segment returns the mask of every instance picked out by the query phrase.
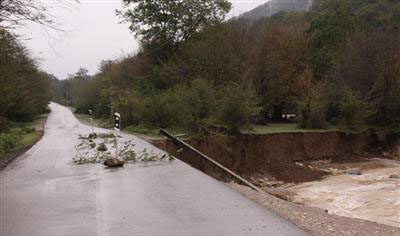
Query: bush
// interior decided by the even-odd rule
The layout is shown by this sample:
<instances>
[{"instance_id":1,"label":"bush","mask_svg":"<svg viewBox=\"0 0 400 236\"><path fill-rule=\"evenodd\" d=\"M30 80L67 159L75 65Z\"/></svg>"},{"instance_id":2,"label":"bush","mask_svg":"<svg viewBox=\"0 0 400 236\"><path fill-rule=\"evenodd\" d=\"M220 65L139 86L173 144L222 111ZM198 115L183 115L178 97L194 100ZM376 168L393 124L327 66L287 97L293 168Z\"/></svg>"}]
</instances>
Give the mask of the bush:
<instances>
[{"instance_id":1,"label":"bush","mask_svg":"<svg viewBox=\"0 0 400 236\"><path fill-rule=\"evenodd\" d=\"M171 126L176 119L176 115L170 107L170 103L174 103L176 102L175 98L166 93L162 93L162 94L150 96L145 99L145 104L143 114L143 120L147 125L151 127L155 127L166 128Z\"/></svg>"},{"instance_id":2,"label":"bush","mask_svg":"<svg viewBox=\"0 0 400 236\"><path fill-rule=\"evenodd\" d=\"M180 100L175 103L179 105L178 117L179 125L188 130L195 132L203 132L208 129L208 127L216 115L217 106L217 102L216 91L210 82L204 80L196 79L191 82L189 86L185 87L179 87L176 89L179 95Z\"/></svg>"},{"instance_id":3,"label":"bush","mask_svg":"<svg viewBox=\"0 0 400 236\"><path fill-rule=\"evenodd\" d=\"M18 146L21 140L21 137L20 130L16 131L14 131L7 133L0 133L0 154L3 154L13 149Z\"/></svg>"},{"instance_id":4,"label":"bush","mask_svg":"<svg viewBox=\"0 0 400 236\"><path fill-rule=\"evenodd\" d=\"M247 89L247 90L240 86L236 85L232 85L222 90L222 98L219 105L219 120L222 124L226 126L229 134L235 134L239 133L241 129L248 127L252 118L256 116L259 111L257 105L257 100L254 93L251 89Z\"/></svg>"},{"instance_id":5,"label":"bush","mask_svg":"<svg viewBox=\"0 0 400 236\"><path fill-rule=\"evenodd\" d=\"M144 109L144 105L142 96L138 93L133 91L121 91L115 95L111 106L113 111L121 113L122 118L121 122L123 127L126 126L139 124L143 118Z\"/></svg>"},{"instance_id":6,"label":"bush","mask_svg":"<svg viewBox=\"0 0 400 236\"><path fill-rule=\"evenodd\" d=\"M325 105L322 103L318 101L314 101L309 104L307 104L302 101L301 101L298 106L299 112L299 116L298 121L301 128L313 129L326 128L327 126L325 112Z\"/></svg>"},{"instance_id":7,"label":"bush","mask_svg":"<svg viewBox=\"0 0 400 236\"><path fill-rule=\"evenodd\" d=\"M194 132L203 132L207 127L210 121L215 114L216 108L216 101L215 90L211 84L204 80L197 79L186 85L180 85L161 94L147 99L145 109L145 119L149 125L149 126L167 128L167 127L180 128Z\"/></svg>"},{"instance_id":8,"label":"bush","mask_svg":"<svg viewBox=\"0 0 400 236\"><path fill-rule=\"evenodd\" d=\"M340 111L339 120L339 126L345 129L356 131L363 129L366 125L369 120L375 113L371 107L362 97L357 94L353 93L351 90L347 90L342 101L340 102L339 107L339 113Z\"/></svg>"}]
</instances>

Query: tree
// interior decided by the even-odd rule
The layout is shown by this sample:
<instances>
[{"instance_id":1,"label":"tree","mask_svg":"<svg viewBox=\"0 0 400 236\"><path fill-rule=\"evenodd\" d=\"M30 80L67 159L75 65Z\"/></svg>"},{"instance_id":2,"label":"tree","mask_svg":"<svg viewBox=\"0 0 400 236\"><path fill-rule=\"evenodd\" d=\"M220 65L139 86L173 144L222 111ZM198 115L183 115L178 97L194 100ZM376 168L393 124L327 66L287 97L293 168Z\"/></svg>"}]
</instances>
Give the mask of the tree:
<instances>
[{"instance_id":1,"label":"tree","mask_svg":"<svg viewBox=\"0 0 400 236\"><path fill-rule=\"evenodd\" d=\"M87 69L83 67L79 68L78 72L75 73L74 78L78 79L79 80L88 80L90 76L87 74L89 73L88 69Z\"/></svg>"},{"instance_id":2,"label":"tree","mask_svg":"<svg viewBox=\"0 0 400 236\"><path fill-rule=\"evenodd\" d=\"M165 67L167 74L171 81L178 81L182 82L199 78L206 80L216 85L223 85L234 81L238 81L248 73L244 73L251 67L245 65L245 61L240 54L246 52L246 50L235 50L235 44L244 44L244 42L238 42L242 37L235 33L236 26L225 24L221 24L212 27L208 27L182 45L173 58Z\"/></svg>"},{"instance_id":3,"label":"tree","mask_svg":"<svg viewBox=\"0 0 400 236\"><path fill-rule=\"evenodd\" d=\"M16 36L3 29L0 29L0 95L0 120L5 119L16 121L30 120L44 111L51 97L50 75L40 71L36 62L32 57L30 53L21 43Z\"/></svg>"},{"instance_id":4,"label":"tree","mask_svg":"<svg viewBox=\"0 0 400 236\"><path fill-rule=\"evenodd\" d=\"M144 42L150 42L154 40L166 41L170 41L175 43L183 41L187 39L194 33L208 25L218 23L222 21L231 8L231 4L226 0L143 0L123 0L125 11L116 11L126 22L130 23L130 29L136 36L141 37Z\"/></svg>"},{"instance_id":5,"label":"tree","mask_svg":"<svg viewBox=\"0 0 400 236\"><path fill-rule=\"evenodd\" d=\"M400 30L400 2L391 0L371 0L367 1L363 0L351 0L350 3L351 7L358 19L362 31L390 30Z\"/></svg>"},{"instance_id":6,"label":"tree","mask_svg":"<svg viewBox=\"0 0 400 236\"><path fill-rule=\"evenodd\" d=\"M282 114L286 105L292 101L296 90L296 82L305 69L305 63L306 47L304 31L306 27L303 15L299 14L283 14L281 19L277 19L273 18L255 29L258 35L258 39L255 44L256 49L253 54L257 60L254 62L255 68L253 75L255 85L262 100L262 106L263 108L261 120L264 124L270 112L272 111L272 119L276 121L282 120Z\"/></svg>"},{"instance_id":7,"label":"tree","mask_svg":"<svg viewBox=\"0 0 400 236\"><path fill-rule=\"evenodd\" d=\"M306 70L300 78L297 85L297 91L298 99L297 103L299 116L298 119L298 125L302 128L326 128L326 117L327 99L326 86L327 84L323 81L316 83L312 82L312 75L310 71Z\"/></svg>"},{"instance_id":8,"label":"tree","mask_svg":"<svg viewBox=\"0 0 400 236\"><path fill-rule=\"evenodd\" d=\"M307 31L308 60L313 70L314 77L317 81L322 79L333 67L339 63L340 55L341 57L342 48L348 38L356 29L355 19L351 11L348 0L328 0L324 1L320 0L315 3L314 9L318 9L317 13L315 11L311 11L311 15L315 14L316 15L312 20L310 27Z\"/></svg>"},{"instance_id":9,"label":"tree","mask_svg":"<svg viewBox=\"0 0 400 236\"><path fill-rule=\"evenodd\" d=\"M219 112L219 120L222 124L226 126L228 133L232 134L236 134L240 133L240 129L247 128L252 120L252 118L257 117L259 110L257 104L257 99L253 90L251 87L252 86L235 84L230 84L220 91L223 93L219 102L220 103L218 108Z\"/></svg>"},{"instance_id":10,"label":"tree","mask_svg":"<svg viewBox=\"0 0 400 236\"><path fill-rule=\"evenodd\" d=\"M48 13L47 9L44 4L40 1L34 0L0 0L0 28L13 28L22 24L29 21L48 26L53 26L54 22L52 18ZM77 2L79 0L74 0Z\"/></svg>"},{"instance_id":11,"label":"tree","mask_svg":"<svg viewBox=\"0 0 400 236\"><path fill-rule=\"evenodd\" d=\"M354 36L347 45L341 63L332 77L336 82L350 88L368 102L376 112L373 118L375 124L393 129L400 129L400 45L400 37L397 32L380 31L376 32Z\"/></svg>"},{"instance_id":12,"label":"tree","mask_svg":"<svg viewBox=\"0 0 400 236\"><path fill-rule=\"evenodd\" d=\"M343 97L339 104L339 121L338 123L342 128L350 130L361 130L366 127L367 124L371 117L375 116L375 111L371 106L366 100L366 99L360 96L349 89L346 89Z\"/></svg>"}]
</instances>

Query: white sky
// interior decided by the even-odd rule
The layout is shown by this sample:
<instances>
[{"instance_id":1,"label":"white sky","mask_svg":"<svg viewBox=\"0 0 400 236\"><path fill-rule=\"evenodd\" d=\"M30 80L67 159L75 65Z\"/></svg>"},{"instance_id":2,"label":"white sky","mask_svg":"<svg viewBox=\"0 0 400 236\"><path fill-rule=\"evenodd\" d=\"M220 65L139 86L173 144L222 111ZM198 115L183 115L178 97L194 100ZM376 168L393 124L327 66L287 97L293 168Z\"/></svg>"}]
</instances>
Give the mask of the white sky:
<instances>
[{"instance_id":1,"label":"white sky","mask_svg":"<svg viewBox=\"0 0 400 236\"><path fill-rule=\"evenodd\" d=\"M66 6L59 3L55 3L51 0L42 0L50 8L50 12L60 25L64 32L57 32L49 30L35 24L28 24L22 28L18 29L18 33L25 39L25 44L41 62L41 68L47 72L55 75L60 79L65 79L68 75L77 72L80 67L84 67L88 69L90 74L96 73L99 64L101 60L114 59L133 52L137 49L138 45L126 24L119 24L120 19L115 14L115 9L121 9L121 0L81 0L81 5L76 5L71 3ZM269 0L229 0L233 3L233 8L228 17L236 16L268 1ZM65 2L71 1L69 0L62 0Z\"/></svg>"}]
</instances>

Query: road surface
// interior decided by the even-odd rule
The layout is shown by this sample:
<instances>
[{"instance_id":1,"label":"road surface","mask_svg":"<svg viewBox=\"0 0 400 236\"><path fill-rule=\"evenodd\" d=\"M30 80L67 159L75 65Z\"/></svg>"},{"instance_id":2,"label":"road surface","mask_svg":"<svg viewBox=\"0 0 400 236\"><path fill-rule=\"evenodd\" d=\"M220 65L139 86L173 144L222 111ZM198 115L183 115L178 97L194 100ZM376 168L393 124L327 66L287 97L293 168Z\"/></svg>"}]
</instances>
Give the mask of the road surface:
<instances>
[{"instance_id":1,"label":"road surface","mask_svg":"<svg viewBox=\"0 0 400 236\"><path fill-rule=\"evenodd\" d=\"M177 160L170 162L146 164L129 164L119 169L108 169L100 164L77 165L72 162L78 135L90 133L90 128L80 123L68 109L55 103L50 103L51 112L46 123L44 137L30 150L0 172L0 236L7 236L182 236L222 236L261 235L265 236L284 235L307 235L303 231L234 191L223 184ZM129 135L139 150L146 148L158 153L163 151L134 136Z\"/></svg>"}]
</instances>

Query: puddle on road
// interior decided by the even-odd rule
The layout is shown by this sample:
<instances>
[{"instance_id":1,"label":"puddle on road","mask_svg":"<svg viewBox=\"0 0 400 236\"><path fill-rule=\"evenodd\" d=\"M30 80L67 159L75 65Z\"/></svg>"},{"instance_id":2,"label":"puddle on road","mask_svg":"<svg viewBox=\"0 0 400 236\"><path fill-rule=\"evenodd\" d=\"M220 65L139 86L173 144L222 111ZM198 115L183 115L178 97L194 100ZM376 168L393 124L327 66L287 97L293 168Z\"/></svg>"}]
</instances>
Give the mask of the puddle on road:
<instances>
[{"instance_id":1,"label":"puddle on road","mask_svg":"<svg viewBox=\"0 0 400 236\"><path fill-rule=\"evenodd\" d=\"M289 190L297 194L292 201L297 203L301 203L309 206L327 209L330 213L343 216L363 219L388 225L400 227L400 179L390 178L388 177L393 174L400 174L400 161L380 160L388 167L363 171L363 174L359 176L345 174L329 177L320 181L309 182L289 188Z\"/></svg>"}]
</instances>

